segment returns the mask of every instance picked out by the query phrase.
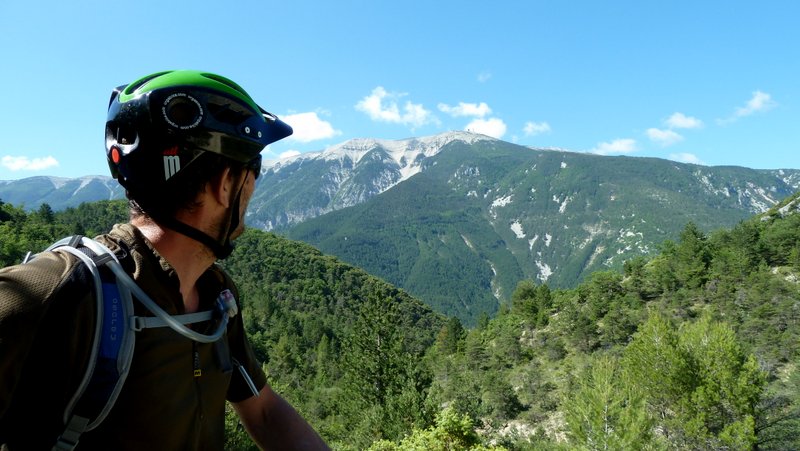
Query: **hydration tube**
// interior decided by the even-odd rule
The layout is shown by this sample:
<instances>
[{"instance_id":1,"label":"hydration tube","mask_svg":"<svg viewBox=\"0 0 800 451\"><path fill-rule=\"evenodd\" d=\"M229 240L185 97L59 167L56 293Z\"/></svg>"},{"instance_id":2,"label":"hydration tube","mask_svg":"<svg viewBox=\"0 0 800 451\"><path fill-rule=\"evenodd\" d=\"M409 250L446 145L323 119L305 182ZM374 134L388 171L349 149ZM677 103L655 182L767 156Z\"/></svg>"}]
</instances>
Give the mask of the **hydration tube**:
<instances>
[{"instance_id":1,"label":"hydration tube","mask_svg":"<svg viewBox=\"0 0 800 451\"><path fill-rule=\"evenodd\" d=\"M213 343L220 339L225 332L229 319L237 314L236 302L230 298L218 300L221 307L225 312L215 332L207 335L191 330L170 315L160 307L148 296L124 270L113 252L102 244L94 240L82 237L80 244L86 247L98 255L107 255L112 258L103 264L111 269L118 281L122 283L148 310L163 321L165 325L187 338L202 343ZM49 249L59 247L70 243L70 238L66 238L52 245ZM86 265L91 267L96 265Z\"/></svg>"}]
</instances>

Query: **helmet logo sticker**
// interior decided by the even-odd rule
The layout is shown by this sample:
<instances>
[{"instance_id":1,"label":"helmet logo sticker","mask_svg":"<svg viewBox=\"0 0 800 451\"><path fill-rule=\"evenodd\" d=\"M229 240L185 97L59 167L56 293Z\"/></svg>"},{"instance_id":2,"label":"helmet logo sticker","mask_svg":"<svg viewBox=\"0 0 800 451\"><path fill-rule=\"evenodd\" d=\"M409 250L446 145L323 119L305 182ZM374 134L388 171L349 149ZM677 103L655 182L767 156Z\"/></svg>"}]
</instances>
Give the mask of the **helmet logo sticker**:
<instances>
[{"instance_id":1,"label":"helmet logo sticker","mask_svg":"<svg viewBox=\"0 0 800 451\"><path fill-rule=\"evenodd\" d=\"M123 138L117 140L112 137L107 136L106 141L106 148L110 150L113 148L117 148L117 153L123 155L121 156L126 156L138 148L140 142L140 138L137 133L132 144L129 141L129 139Z\"/></svg>"},{"instance_id":2,"label":"helmet logo sticker","mask_svg":"<svg viewBox=\"0 0 800 451\"><path fill-rule=\"evenodd\" d=\"M164 179L167 180L176 174L181 169L180 162L180 158L178 155L178 147L171 147L173 148L166 149L163 154Z\"/></svg>"},{"instance_id":3,"label":"helmet logo sticker","mask_svg":"<svg viewBox=\"0 0 800 451\"><path fill-rule=\"evenodd\" d=\"M168 124L177 129L186 130L197 127L202 121L204 116L204 111L199 101L193 97L185 93L175 93L168 96L164 101L161 109L163 118Z\"/></svg>"}]
</instances>

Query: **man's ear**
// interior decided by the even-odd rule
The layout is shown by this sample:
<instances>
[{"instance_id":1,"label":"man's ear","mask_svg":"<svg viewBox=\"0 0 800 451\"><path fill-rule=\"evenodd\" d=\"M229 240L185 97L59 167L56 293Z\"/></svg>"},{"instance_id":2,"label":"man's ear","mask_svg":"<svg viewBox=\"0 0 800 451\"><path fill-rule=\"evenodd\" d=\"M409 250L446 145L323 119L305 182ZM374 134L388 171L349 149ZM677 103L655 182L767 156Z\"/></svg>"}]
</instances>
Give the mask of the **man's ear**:
<instances>
[{"instance_id":1,"label":"man's ear","mask_svg":"<svg viewBox=\"0 0 800 451\"><path fill-rule=\"evenodd\" d=\"M231 194L234 178L230 167L226 167L224 170L211 180L207 186L207 188L212 196L222 207L227 208L230 206L231 200Z\"/></svg>"}]
</instances>

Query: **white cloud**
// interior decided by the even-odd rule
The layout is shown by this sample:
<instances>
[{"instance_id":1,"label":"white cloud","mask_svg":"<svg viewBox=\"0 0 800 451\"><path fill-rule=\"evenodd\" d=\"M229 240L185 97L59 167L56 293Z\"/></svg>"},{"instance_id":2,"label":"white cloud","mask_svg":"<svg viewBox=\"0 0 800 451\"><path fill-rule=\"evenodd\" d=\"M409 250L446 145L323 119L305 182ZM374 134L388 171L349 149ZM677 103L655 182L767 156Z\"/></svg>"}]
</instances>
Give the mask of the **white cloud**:
<instances>
[{"instance_id":1,"label":"white cloud","mask_svg":"<svg viewBox=\"0 0 800 451\"><path fill-rule=\"evenodd\" d=\"M526 136L534 136L552 131L550 125L546 122L542 122L538 123L529 121L525 125L523 130Z\"/></svg>"},{"instance_id":2,"label":"white cloud","mask_svg":"<svg viewBox=\"0 0 800 451\"><path fill-rule=\"evenodd\" d=\"M775 102L771 98L770 94L759 91L755 91L745 107L737 108L735 115L738 117L748 116L755 113L768 110L775 106Z\"/></svg>"},{"instance_id":3,"label":"white cloud","mask_svg":"<svg viewBox=\"0 0 800 451\"><path fill-rule=\"evenodd\" d=\"M680 112L676 112L669 117L665 122L667 126L671 129L691 129L700 128L703 126L703 122L696 118L687 116Z\"/></svg>"},{"instance_id":4,"label":"white cloud","mask_svg":"<svg viewBox=\"0 0 800 451\"><path fill-rule=\"evenodd\" d=\"M505 123L501 119L495 118L491 118L487 119L476 119L470 122L464 129L472 132L479 133L499 139L506 133L507 127Z\"/></svg>"},{"instance_id":5,"label":"white cloud","mask_svg":"<svg viewBox=\"0 0 800 451\"><path fill-rule=\"evenodd\" d=\"M633 139L617 139L611 142L602 142L588 152L601 155L629 154L636 151L636 141Z\"/></svg>"},{"instance_id":6,"label":"white cloud","mask_svg":"<svg viewBox=\"0 0 800 451\"><path fill-rule=\"evenodd\" d=\"M701 165L705 165L696 155L689 153L674 153L669 155L669 159L675 161L685 163L689 163Z\"/></svg>"},{"instance_id":7,"label":"white cloud","mask_svg":"<svg viewBox=\"0 0 800 451\"><path fill-rule=\"evenodd\" d=\"M288 150L279 154L279 158L282 159L296 156L301 154L302 153L296 150Z\"/></svg>"},{"instance_id":8,"label":"white cloud","mask_svg":"<svg viewBox=\"0 0 800 451\"><path fill-rule=\"evenodd\" d=\"M441 111L454 117L470 116L473 117L484 117L492 112L491 108L484 101L478 104L472 103L459 102L458 106L452 106L442 103L438 103L438 109Z\"/></svg>"},{"instance_id":9,"label":"white cloud","mask_svg":"<svg viewBox=\"0 0 800 451\"><path fill-rule=\"evenodd\" d=\"M672 145L683 140L684 137L672 130L662 130L655 128L651 128L646 131L648 138L664 147Z\"/></svg>"},{"instance_id":10,"label":"white cloud","mask_svg":"<svg viewBox=\"0 0 800 451\"><path fill-rule=\"evenodd\" d=\"M744 107L738 107L732 116L726 119L719 120L719 124L725 124L733 122L741 118L757 113L767 111L778 104L772 99L770 94L759 91L755 91Z\"/></svg>"},{"instance_id":11,"label":"white cloud","mask_svg":"<svg viewBox=\"0 0 800 451\"><path fill-rule=\"evenodd\" d=\"M379 86L374 89L371 94L360 101L356 105L356 109L365 113L373 120L377 121L409 125L413 127L421 126L434 120L430 112L425 109L422 105L406 102L402 109L398 106L397 99L407 94L388 93L384 88Z\"/></svg>"},{"instance_id":12,"label":"white cloud","mask_svg":"<svg viewBox=\"0 0 800 451\"><path fill-rule=\"evenodd\" d=\"M488 81L492 76L492 74L487 71L484 71L479 74L477 78L479 82L484 83Z\"/></svg>"},{"instance_id":13,"label":"white cloud","mask_svg":"<svg viewBox=\"0 0 800 451\"><path fill-rule=\"evenodd\" d=\"M333 137L341 134L341 131L335 130L330 123L320 118L315 111L305 113L291 114L281 118L292 127L294 132L288 139L305 143Z\"/></svg>"},{"instance_id":14,"label":"white cloud","mask_svg":"<svg viewBox=\"0 0 800 451\"><path fill-rule=\"evenodd\" d=\"M1 162L3 166L12 171L26 170L27 171L37 171L59 166L59 162L53 157L49 156L42 158L35 158L31 159L25 156L3 156Z\"/></svg>"}]
</instances>

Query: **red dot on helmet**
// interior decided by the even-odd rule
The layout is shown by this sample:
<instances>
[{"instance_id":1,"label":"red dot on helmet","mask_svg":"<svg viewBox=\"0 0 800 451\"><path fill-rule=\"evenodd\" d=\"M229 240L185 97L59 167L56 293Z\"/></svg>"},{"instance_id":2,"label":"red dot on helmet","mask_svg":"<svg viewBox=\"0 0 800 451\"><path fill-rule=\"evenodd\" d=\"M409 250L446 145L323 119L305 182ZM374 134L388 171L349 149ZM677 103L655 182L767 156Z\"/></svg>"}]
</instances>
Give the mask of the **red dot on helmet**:
<instances>
[{"instance_id":1,"label":"red dot on helmet","mask_svg":"<svg viewBox=\"0 0 800 451\"><path fill-rule=\"evenodd\" d=\"M114 163L117 164L120 162L120 151L118 147L114 146L111 149L111 158Z\"/></svg>"}]
</instances>

